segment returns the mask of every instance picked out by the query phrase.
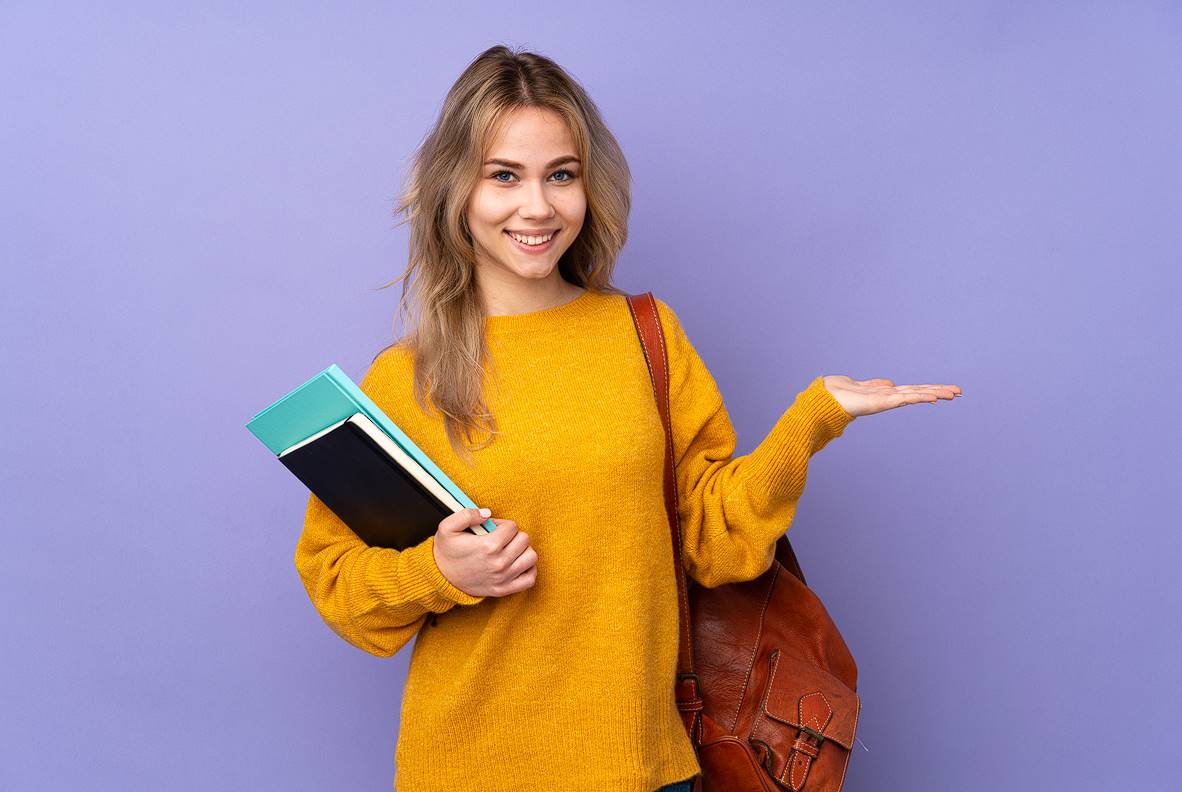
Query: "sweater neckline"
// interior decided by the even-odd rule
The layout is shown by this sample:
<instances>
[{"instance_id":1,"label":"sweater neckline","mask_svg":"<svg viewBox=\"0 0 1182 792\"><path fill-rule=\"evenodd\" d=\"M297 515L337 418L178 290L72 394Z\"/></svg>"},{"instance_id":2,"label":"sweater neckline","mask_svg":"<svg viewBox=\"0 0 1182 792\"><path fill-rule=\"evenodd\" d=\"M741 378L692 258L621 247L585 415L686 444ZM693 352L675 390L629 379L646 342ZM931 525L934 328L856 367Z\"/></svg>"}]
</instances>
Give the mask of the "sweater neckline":
<instances>
[{"instance_id":1,"label":"sweater neckline","mask_svg":"<svg viewBox=\"0 0 1182 792\"><path fill-rule=\"evenodd\" d=\"M573 299L559 305L539 310L507 315L490 315L484 317L485 328L492 334L501 334L544 330L586 313L592 301L593 292L585 287L583 292Z\"/></svg>"}]
</instances>

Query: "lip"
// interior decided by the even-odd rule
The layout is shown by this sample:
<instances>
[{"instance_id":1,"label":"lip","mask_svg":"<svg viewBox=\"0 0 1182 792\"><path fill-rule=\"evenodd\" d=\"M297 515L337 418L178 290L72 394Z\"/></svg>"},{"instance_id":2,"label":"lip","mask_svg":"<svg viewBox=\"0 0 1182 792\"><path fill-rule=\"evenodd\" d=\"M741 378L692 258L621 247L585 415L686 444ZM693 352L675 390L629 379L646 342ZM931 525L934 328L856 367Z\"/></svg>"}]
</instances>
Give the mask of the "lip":
<instances>
[{"instance_id":1,"label":"lip","mask_svg":"<svg viewBox=\"0 0 1182 792\"><path fill-rule=\"evenodd\" d=\"M550 249L554 244L561 229L553 230L553 235L546 243L535 246L530 246L524 245L512 237L507 229L503 232L513 246L518 250L526 254L536 255L544 253Z\"/></svg>"}]
</instances>

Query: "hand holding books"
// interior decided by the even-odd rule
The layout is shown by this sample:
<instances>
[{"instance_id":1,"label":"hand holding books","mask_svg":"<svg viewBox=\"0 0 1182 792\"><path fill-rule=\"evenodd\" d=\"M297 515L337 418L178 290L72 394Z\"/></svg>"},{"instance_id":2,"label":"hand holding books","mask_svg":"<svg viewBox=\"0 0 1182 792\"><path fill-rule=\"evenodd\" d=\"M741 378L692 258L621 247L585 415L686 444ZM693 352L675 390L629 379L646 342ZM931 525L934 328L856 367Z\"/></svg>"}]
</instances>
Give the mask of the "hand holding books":
<instances>
[{"instance_id":1,"label":"hand holding books","mask_svg":"<svg viewBox=\"0 0 1182 792\"><path fill-rule=\"evenodd\" d=\"M536 580L537 552L530 546L528 534L517 529L515 521L492 518L497 530L487 534L478 535L471 532L468 527L478 525L492 514L488 509L467 508L449 515L440 522L435 537L433 550L436 563L443 575L457 588L472 596L487 596L502 597L532 587Z\"/></svg>"}]
</instances>

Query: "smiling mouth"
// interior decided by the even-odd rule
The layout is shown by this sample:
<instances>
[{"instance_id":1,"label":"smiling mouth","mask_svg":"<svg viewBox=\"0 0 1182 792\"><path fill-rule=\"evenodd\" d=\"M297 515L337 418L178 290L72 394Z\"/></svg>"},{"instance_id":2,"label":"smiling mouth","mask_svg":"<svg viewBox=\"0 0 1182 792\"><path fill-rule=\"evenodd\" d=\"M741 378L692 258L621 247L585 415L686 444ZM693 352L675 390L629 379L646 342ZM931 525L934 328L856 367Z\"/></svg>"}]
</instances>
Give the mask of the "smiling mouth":
<instances>
[{"instance_id":1,"label":"smiling mouth","mask_svg":"<svg viewBox=\"0 0 1182 792\"><path fill-rule=\"evenodd\" d=\"M504 233L522 246L530 248L541 248L552 242L561 229L557 229L545 235L526 235L516 234L506 229Z\"/></svg>"}]
</instances>

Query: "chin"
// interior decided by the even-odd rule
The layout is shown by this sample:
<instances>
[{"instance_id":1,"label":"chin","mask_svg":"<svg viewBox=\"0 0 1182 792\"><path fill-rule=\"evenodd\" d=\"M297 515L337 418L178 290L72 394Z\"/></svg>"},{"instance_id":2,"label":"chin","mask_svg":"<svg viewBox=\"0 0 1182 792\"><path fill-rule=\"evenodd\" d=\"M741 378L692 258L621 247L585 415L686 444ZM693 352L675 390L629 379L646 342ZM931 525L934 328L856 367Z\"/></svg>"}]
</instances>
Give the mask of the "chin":
<instances>
[{"instance_id":1,"label":"chin","mask_svg":"<svg viewBox=\"0 0 1182 792\"><path fill-rule=\"evenodd\" d=\"M558 262L561 254L557 254L553 259L534 261L523 261L518 257L514 256L501 261L506 269L523 278L543 279L551 275L558 267Z\"/></svg>"},{"instance_id":2,"label":"chin","mask_svg":"<svg viewBox=\"0 0 1182 792\"><path fill-rule=\"evenodd\" d=\"M552 265L543 269L541 268L532 268L524 270L516 268L511 268L514 273L518 276L525 279L544 280L551 276L557 267Z\"/></svg>"}]
</instances>

